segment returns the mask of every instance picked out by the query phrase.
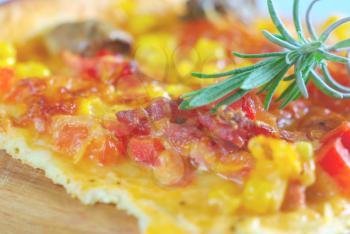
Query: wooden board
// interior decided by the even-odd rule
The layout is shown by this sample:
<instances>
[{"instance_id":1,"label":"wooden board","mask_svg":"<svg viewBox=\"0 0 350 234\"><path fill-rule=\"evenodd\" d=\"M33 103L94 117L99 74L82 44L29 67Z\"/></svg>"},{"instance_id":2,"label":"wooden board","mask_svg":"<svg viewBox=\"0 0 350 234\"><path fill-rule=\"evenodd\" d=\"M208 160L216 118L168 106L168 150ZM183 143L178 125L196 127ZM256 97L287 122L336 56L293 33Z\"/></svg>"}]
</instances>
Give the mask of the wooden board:
<instances>
[{"instance_id":1,"label":"wooden board","mask_svg":"<svg viewBox=\"0 0 350 234\"><path fill-rule=\"evenodd\" d=\"M92 206L87 206L83 205L76 199L74 199L67 195L62 187L54 184L44 176L42 171L33 169L23 164L0 151L0 233L3 234L67 234L111 234L137 234L139 233L135 219L118 210L114 206L100 204Z\"/></svg>"}]
</instances>

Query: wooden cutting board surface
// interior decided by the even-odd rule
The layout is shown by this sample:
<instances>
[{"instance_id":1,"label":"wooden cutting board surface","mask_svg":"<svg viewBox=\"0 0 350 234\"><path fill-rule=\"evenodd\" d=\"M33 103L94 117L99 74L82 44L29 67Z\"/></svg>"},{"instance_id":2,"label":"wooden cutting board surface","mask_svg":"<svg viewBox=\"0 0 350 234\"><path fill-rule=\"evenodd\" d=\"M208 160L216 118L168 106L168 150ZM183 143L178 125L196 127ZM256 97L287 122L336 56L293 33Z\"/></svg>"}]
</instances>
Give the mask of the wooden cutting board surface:
<instances>
[{"instance_id":1,"label":"wooden cutting board surface","mask_svg":"<svg viewBox=\"0 0 350 234\"><path fill-rule=\"evenodd\" d=\"M0 234L7 234L84 234L139 234L137 226L136 219L127 215L123 212L118 210L113 206L100 204L89 206L82 205L77 199L74 199L67 195L62 187L54 184L44 176L42 171L33 169L13 159L0 150Z\"/></svg>"}]
</instances>

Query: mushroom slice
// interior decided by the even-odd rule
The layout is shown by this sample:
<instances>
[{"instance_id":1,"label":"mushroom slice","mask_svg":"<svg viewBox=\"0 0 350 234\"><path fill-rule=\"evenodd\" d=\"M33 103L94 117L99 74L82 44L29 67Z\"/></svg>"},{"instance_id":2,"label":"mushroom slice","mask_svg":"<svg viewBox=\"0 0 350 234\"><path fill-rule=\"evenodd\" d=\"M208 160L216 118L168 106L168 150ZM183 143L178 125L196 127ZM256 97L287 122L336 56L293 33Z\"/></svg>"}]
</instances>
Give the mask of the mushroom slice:
<instances>
[{"instance_id":1,"label":"mushroom slice","mask_svg":"<svg viewBox=\"0 0 350 234\"><path fill-rule=\"evenodd\" d=\"M67 50L71 52L85 56L92 56L102 50L107 50L114 53L125 54L129 54L131 51L131 47L133 40L129 34L123 31L115 29L114 27L106 23L97 21L89 20L91 21L76 22L64 23L57 26L52 29L44 35L44 44L50 54L56 54Z\"/></svg>"}]
</instances>

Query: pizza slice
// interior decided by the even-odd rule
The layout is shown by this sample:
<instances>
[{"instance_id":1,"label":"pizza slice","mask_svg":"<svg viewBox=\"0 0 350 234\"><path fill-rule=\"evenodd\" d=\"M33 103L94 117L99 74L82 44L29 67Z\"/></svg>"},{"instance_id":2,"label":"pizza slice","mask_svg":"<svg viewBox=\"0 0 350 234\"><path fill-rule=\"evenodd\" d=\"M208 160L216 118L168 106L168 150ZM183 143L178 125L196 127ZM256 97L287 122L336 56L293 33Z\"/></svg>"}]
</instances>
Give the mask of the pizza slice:
<instances>
[{"instance_id":1,"label":"pizza slice","mask_svg":"<svg viewBox=\"0 0 350 234\"><path fill-rule=\"evenodd\" d=\"M141 10L129 1L101 1L101 5L90 2L86 5L91 12L74 9L82 2L55 1L58 6L73 6L67 12L55 11L52 22L43 16L36 16L23 22L29 28L20 33L10 21L4 30L7 42L0 43L0 147L13 157L35 168L42 169L54 183L62 185L72 197L76 197L85 204L111 203L137 217L141 232L149 234L214 233L344 233L349 230L349 202L347 198L347 166L339 159L337 163L329 156L336 138L346 147L348 127L345 111L339 111L346 103L325 98L323 103L319 103L320 95L316 90L311 101L296 101L283 110L274 107L268 112L263 110L260 95L252 93L212 114L210 106L189 110L180 110L181 94L212 84L213 80L197 80L189 78L192 70L208 72L251 65L252 60L244 59L231 60L227 52L236 49L247 52L271 50L275 47L250 30L235 18L229 26L218 27L218 21L204 15L199 19L184 19L175 14L140 14ZM118 15L101 20L103 2L119 10L123 9L127 23ZM24 2L5 6L1 15L13 16L8 9L17 9L20 15L25 7L34 7ZM45 1L37 1L38 12L47 7ZM61 14L68 14L63 23L57 19ZM83 21L76 21L80 18L75 13L82 14ZM327 146L319 152L320 145ZM286 87L279 87L281 94ZM327 165L343 165L335 168ZM38 20L46 21L43 26Z\"/></svg>"}]
</instances>

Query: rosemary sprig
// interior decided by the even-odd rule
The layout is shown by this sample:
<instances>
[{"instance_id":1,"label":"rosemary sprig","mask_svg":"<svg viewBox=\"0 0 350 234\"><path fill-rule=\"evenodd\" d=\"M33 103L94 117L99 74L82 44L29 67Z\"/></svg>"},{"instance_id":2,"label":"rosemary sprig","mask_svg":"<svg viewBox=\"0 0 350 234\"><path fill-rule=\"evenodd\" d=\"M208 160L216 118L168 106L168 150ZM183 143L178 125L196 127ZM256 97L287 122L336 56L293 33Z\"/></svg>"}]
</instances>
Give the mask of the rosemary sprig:
<instances>
[{"instance_id":1,"label":"rosemary sprig","mask_svg":"<svg viewBox=\"0 0 350 234\"><path fill-rule=\"evenodd\" d=\"M314 5L321 0L313 0L307 10L306 17L306 24L311 39L307 38L302 28L302 24L300 18L300 0L294 0L293 13L293 20L298 37L294 38L290 32L289 32L277 13L272 0L267 0L268 9L272 21L280 34L273 34L267 31L263 31L264 36L273 43L281 47L282 52L275 52L259 54L245 54L233 52L235 56L248 59L255 58L264 59L253 65L221 73L213 74L193 73L193 76L202 79L214 79L227 77L226 79L208 87L181 96L184 100L180 106L181 109L190 109L207 105L216 102L217 104L213 109L214 113L219 107L229 105L238 100L253 90L260 88L259 93L266 93L266 97L264 103L264 108L268 110L274 95L280 82L287 80L292 82L291 84L276 101L280 103L280 108L283 108L291 102L296 100L302 96L305 98L309 97L307 86L309 82L313 82L317 88L325 94L332 97L341 99L350 98L350 88L340 84L332 77L327 67L327 61L347 64L350 75L350 39L341 41L329 47L326 42L330 36L337 28L345 23L350 22L350 16L336 22L330 26L319 36L317 34L311 22L311 13ZM347 51L347 56L343 57L333 52ZM294 74L286 76L290 68L294 68ZM315 71L320 70L322 75Z\"/></svg>"}]
</instances>

